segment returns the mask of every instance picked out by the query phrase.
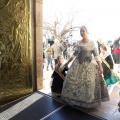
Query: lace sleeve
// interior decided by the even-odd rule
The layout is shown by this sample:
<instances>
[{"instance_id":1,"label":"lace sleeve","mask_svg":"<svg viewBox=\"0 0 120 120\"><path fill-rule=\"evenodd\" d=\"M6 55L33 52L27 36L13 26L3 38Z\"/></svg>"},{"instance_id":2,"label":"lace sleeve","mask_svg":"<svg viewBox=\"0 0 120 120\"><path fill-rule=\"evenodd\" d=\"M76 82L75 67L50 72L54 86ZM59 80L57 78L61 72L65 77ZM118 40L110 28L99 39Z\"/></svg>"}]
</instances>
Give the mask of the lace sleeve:
<instances>
[{"instance_id":1,"label":"lace sleeve","mask_svg":"<svg viewBox=\"0 0 120 120\"><path fill-rule=\"evenodd\" d=\"M99 55L97 48L97 47L93 41L93 48L92 52L94 56L96 61L101 61Z\"/></svg>"}]
</instances>

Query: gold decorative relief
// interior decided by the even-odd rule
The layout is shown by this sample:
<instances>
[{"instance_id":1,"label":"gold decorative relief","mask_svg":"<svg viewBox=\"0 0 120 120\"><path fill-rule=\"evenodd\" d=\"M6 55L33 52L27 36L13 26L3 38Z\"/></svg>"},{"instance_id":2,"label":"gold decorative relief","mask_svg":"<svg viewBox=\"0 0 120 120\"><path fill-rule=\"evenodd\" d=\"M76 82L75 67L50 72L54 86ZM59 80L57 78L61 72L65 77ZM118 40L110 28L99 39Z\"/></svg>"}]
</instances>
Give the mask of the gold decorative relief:
<instances>
[{"instance_id":1,"label":"gold decorative relief","mask_svg":"<svg viewBox=\"0 0 120 120\"><path fill-rule=\"evenodd\" d=\"M3 102L8 101L13 98L27 94L31 92L32 92L32 86L31 59L31 49L30 28L30 22L29 24L30 18L30 0L0 0L0 103L3 104Z\"/></svg>"}]
</instances>

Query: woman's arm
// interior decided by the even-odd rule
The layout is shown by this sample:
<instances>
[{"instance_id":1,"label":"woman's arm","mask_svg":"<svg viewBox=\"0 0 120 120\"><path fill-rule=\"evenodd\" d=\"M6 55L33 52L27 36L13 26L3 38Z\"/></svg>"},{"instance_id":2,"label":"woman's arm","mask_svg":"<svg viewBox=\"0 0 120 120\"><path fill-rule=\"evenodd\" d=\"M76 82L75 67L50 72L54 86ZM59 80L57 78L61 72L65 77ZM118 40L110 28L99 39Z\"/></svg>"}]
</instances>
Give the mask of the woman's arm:
<instances>
[{"instance_id":1,"label":"woman's arm","mask_svg":"<svg viewBox=\"0 0 120 120\"><path fill-rule=\"evenodd\" d=\"M101 64L101 60L99 54L97 50L97 47L94 45L96 44L93 45L94 49L93 48L92 52L94 56L96 61L99 68L99 73L102 74L103 73L103 69Z\"/></svg>"},{"instance_id":2,"label":"woman's arm","mask_svg":"<svg viewBox=\"0 0 120 120\"><path fill-rule=\"evenodd\" d=\"M103 74L103 68L100 61L96 61L99 67L99 73L102 74Z\"/></svg>"},{"instance_id":3,"label":"woman's arm","mask_svg":"<svg viewBox=\"0 0 120 120\"><path fill-rule=\"evenodd\" d=\"M65 65L65 66L69 66L67 65L75 58L71 57Z\"/></svg>"}]
</instances>

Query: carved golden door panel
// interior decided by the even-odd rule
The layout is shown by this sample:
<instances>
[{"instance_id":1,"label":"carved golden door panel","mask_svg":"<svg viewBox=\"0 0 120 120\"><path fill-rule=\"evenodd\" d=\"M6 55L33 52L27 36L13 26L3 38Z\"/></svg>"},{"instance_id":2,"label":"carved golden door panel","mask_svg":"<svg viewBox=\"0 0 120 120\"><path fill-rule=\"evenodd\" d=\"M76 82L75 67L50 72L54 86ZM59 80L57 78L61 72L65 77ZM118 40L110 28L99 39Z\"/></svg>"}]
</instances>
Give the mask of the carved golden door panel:
<instances>
[{"instance_id":1,"label":"carved golden door panel","mask_svg":"<svg viewBox=\"0 0 120 120\"><path fill-rule=\"evenodd\" d=\"M30 25L30 0L0 0L0 105L1 105L12 100L29 93L33 91L32 88L32 73L31 66L32 68L31 53L31 44Z\"/></svg>"}]
</instances>

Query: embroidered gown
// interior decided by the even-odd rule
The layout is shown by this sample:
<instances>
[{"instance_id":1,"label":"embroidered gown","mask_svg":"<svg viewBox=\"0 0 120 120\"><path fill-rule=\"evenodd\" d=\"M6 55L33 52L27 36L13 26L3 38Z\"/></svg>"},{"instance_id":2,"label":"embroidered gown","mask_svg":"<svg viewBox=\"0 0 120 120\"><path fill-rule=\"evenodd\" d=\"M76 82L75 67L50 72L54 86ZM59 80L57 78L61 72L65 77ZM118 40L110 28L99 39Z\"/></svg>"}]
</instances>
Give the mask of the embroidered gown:
<instances>
[{"instance_id":1,"label":"embroidered gown","mask_svg":"<svg viewBox=\"0 0 120 120\"><path fill-rule=\"evenodd\" d=\"M59 95L62 91L63 84L64 80L64 78L66 75L66 71L68 71L68 67L64 67L64 65L59 66L59 64L57 64L54 71L52 75L53 81L52 82L51 91L54 93L58 93ZM62 73L63 77L61 77L61 73L60 75L57 71L58 70Z\"/></svg>"},{"instance_id":2,"label":"embroidered gown","mask_svg":"<svg viewBox=\"0 0 120 120\"><path fill-rule=\"evenodd\" d=\"M91 60L93 59L92 55L94 55L94 59L95 57L96 61L99 61L100 59L98 55L97 49L93 41L90 41L84 45L82 44L84 43L80 42L75 51L73 55L74 56L76 56L75 59L72 64L67 73L63 86L62 93L62 97L64 101L71 105L75 105L88 108L92 108L100 106L102 101L109 101L109 97L107 87L103 78L98 72L98 66Z\"/></svg>"}]
</instances>

